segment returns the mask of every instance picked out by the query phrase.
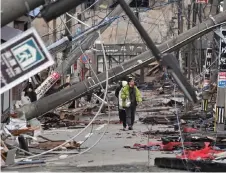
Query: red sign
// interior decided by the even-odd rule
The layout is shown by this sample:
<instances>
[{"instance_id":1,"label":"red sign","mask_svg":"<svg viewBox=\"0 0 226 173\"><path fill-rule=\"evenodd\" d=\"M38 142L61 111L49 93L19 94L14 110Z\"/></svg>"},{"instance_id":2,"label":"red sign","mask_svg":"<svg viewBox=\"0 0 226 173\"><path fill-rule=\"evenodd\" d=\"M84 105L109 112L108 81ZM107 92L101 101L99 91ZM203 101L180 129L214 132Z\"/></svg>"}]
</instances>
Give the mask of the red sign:
<instances>
[{"instance_id":1,"label":"red sign","mask_svg":"<svg viewBox=\"0 0 226 173\"><path fill-rule=\"evenodd\" d=\"M53 72L51 76L56 80L60 78L60 74L55 72L54 73Z\"/></svg>"},{"instance_id":2,"label":"red sign","mask_svg":"<svg viewBox=\"0 0 226 173\"><path fill-rule=\"evenodd\" d=\"M222 79L226 80L226 72L219 72L219 79Z\"/></svg>"},{"instance_id":3,"label":"red sign","mask_svg":"<svg viewBox=\"0 0 226 173\"><path fill-rule=\"evenodd\" d=\"M207 5L208 1L209 0L196 0L196 3L206 3Z\"/></svg>"}]
</instances>

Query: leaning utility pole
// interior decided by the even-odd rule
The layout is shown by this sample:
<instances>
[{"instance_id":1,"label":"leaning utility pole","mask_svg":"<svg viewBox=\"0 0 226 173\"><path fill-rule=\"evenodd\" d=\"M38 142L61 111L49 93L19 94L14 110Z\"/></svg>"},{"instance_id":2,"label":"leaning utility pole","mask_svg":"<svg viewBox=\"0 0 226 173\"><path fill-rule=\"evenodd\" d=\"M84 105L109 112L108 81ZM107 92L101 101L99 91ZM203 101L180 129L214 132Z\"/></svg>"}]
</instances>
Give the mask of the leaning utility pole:
<instances>
[{"instance_id":1,"label":"leaning utility pole","mask_svg":"<svg viewBox=\"0 0 226 173\"><path fill-rule=\"evenodd\" d=\"M140 70L140 83L144 83L145 79L145 67L142 67ZM139 7L136 7L136 9L135 14L138 19L139 20L140 20L139 13Z\"/></svg>"},{"instance_id":2,"label":"leaning utility pole","mask_svg":"<svg viewBox=\"0 0 226 173\"><path fill-rule=\"evenodd\" d=\"M72 100L80 97L100 86L100 83L104 84L106 81L106 76L105 72L98 75L98 80L94 77L73 85L69 88L64 89L57 93L46 97L39 100L28 105L25 105L21 108L16 110L19 116L25 115L27 119L31 119L38 116L42 115L51 110ZM213 17L215 24L211 18L207 20L193 28L181 34L175 38L169 40L158 46L159 50L163 53L175 51L185 45L194 40L218 27L224 23L226 25L226 11L225 11ZM121 77L127 75L136 70L140 69L140 68L149 64L155 60L152 58L152 53L149 51L147 51L137 56L132 59L113 68L108 70L109 78L109 83L114 82L112 81L117 80Z\"/></svg>"},{"instance_id":3,"label":"leaning utility pole","mask_svg":"<svg viewBox=\"0 0 226 173\"><path fill-rule=\"evenodd\" d=\"M202 110L205 114L207 112L209 100L211 97L211 92L210 94L211 88L210 89L211 79L211 65L214 60L214 56L213 44L215 41L214 36L214 32L210 32L207 36L208 39L206 52L204 74L203 85L203 89L202 96L203 94L202 103ZM213 0L210 8L210 12L211 16L213 16L217 14L218 8L218 0Z\"/></svg>"},{"instance_id":4,"label":"leaning utility pole","mask_svg":"<svg viewBox=\"0 0 226 173\"><path fill-rule=\"evenodd\" d=\"M85 78L85 71L86 73L85 68L86 67L85 63L80 62L77 64L81 67L78 69L81 69L81 71L79 71L80 81L84 80ZM81 11L79 15L80 15L80 19L82 22L85 21L85 15L86 14L82 13L85 9L85 5L87 4L81 4L81 8L80 9ZM80 29L82 33L85 29L85 25L84 24L79 22L80 24ZM84 52L87 50L83 50ZM83 55L81 56L85 56L87 55Z\"/></svg>"},{"instance_id":5,"label":"leaning utility pole","mask_svg":"<svg viewBox=\"0 0 226 173\"><path fill-rule=\"evenodd\" d=\"M178 35L182 33L183 33L183 22L184 24L182 12L183 12L183 1L181 0L179 0L177 1L178 5L177 3L178 7ZM182 72L184 71L183 64L183 60L180 48L177 52L178 59L180 63L180 65Z\"/></svg>"},{"instance_id":6,"label":"leaning utility pole","mask_svg":"<svg viewBox=\"0 0 226 173\"><path fill-rule=\"evenodd\" d=\"M188 45L188 49L187 47L188 51L186 56L187 56L186 62L187 60L186 65L187 63L187 76L189 81L190 81L191 73L191 48L192 46L190 42ZM191 4L189 4L188 7L188 19L187 23L188 21L187 25L187 29L188 31L191 27Z\"/></svg>"},{"instance_id":7,"label":"leaning utility pole","mask_svg":"<svg viewBox=\"0 0 226 173\"><path fill-rule=\"evenodd\" d=\"M191 67L193 67L192 72L192 79L195 75L195 69L198 70L198 64L196 54L196 40L192 42L191 45ZM195 27L197 22L197 7L196 0L193 0L192 15L192 27Z\"/></svg>"},{"instance_id":8,"label":"leaning utility pole","mask_svg":"<svg viewBox=\"0 0 226 173\"><path fill-rule=\"evenodd\" d=\"M72 21L70 19L72 18L70 17L66 14L65 15L65 20L66 20L64 26L65 24L65 34L63 35L67 36L65 37L72 36ZM68 46L63 52L62 62L63 60L64 62L67 58L69 52L71 51L72 47L73 46ZM66 83L65 82L66 76L68 74L64 74L68 72L66 71L62 74L61 83L62 84ZM68 12L68 13L72 15L74 15L75 11L75 9ZM60 16L61 20L63 20L62 17L61 18ZM60 21L63 22L64 22L64 21Z\"/></svg>"},{"instance_id":9,"label":"leaning utility pole","mask_svg":"<svg viewBox=\"0 0 226 173\"><path fill-rule=\"evenodd\" d=\"M56 26L57 20L55 18L52 22L53 26L53 42L56 42L57 40L57 33Z\"/></svg>"}]
</instances>

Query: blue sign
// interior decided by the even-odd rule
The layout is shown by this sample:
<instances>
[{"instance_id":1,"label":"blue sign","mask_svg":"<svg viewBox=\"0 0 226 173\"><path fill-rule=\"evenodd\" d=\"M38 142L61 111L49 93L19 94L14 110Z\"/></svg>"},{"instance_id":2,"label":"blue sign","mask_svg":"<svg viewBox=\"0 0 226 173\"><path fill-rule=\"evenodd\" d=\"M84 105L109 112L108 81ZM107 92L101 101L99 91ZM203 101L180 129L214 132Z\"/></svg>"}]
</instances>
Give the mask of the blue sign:
<instances>
[{"instance_id":1,"label":"blue sign","mask_svg":"<svg viewBox=\"0 0 226 173\"><path fill-rule=\"evenodd\" d=\"M82 55L81 58L82 63L88 63L89 59L90 58L86 55Z\"/></svg>"},{"instance_id":2,"label":"blue sign","mask_svg":"<svg viewBox=\"0 0 226 173\"><path fill-rule=\"evenodd\" d=\"M32 38L30 38L28 39L22 43L17 45L17 46L11 49L12 52L15 57L15 58L22 69L22 70L26 70L33 67L33 66L42 61L46 58L45 57L37 45L34 39Z\"/></svg>"},{"instance_id":3,"label":"blue sign","mask_svg":"<svg viewBox=\"0 0 226 173\"><path fill-rule=\"evenodd\" d=\"M218 87L222 88L226 88L226 80L222 81L219 81L218 83Z\"/></svg>"}]
</instances>

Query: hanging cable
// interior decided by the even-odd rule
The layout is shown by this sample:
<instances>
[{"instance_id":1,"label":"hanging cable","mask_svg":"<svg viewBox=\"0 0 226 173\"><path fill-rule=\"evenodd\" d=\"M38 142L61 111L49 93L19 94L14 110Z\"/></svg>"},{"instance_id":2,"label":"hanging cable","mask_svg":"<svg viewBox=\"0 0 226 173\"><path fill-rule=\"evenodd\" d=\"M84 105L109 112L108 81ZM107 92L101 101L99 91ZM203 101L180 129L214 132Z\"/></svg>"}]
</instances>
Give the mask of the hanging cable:
<instances>
[{"instance_id":1,"label":"hanging cable","mask_svg":"<svg viewBox=\"0 0 226 173\"><path fill-rule=\"evenodd\" d=\"M99 114L104 104L104 102L102 102L100 107L97 113L85 128L83 129L77 134L71 138L60 145L54 148L49 150L36 155L33 155L25 158L19 159L19 161L18 162L26 159L30 159L35 157L39 157L40 156L51 152L63 146L73 140L83 132L92 124ZM106 100L106 98L108 90L108 70L106 70L106 86L103 100ZM101 45L104 56L106 69L107 67L108 69L107 63L106 56L103 44L103 42L101 42ZM91 147L93 147L103 138L100 138L97 143L94 143L96 144ZM99 30L98 33L101 40L101 35ZM90 26L88 25L83 22L85 24L83 25ZM91 148L90 146L89 151ZM102 137L104 136L103 134ZM84 150L87 151L89 150Z\"/></svg>"}]
</instances>

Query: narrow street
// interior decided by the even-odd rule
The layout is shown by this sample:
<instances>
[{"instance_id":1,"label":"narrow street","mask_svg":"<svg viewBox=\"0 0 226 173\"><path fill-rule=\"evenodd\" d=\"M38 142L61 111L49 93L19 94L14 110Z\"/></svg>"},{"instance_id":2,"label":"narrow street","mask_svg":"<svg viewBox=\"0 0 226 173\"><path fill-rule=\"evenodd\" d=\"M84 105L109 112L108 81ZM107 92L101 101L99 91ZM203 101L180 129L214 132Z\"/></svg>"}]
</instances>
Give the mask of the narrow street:
<instances>
[{"instance_id":1,"label":"narrow street","mask_svg":"<svg viewBox=\"0 0 226 173\"><path fill-rule=\"evenodd\" d=\"M6 172L183 172L225 172L226 168L226 28L226 0L105 0L1 0L1 59L0 88L1 127L0 131L1 139L1 171Z\"/></svg>"},{"instance_id":2,"label":"narrow street","mask_svg":"<svg viewBox=\"0 0 226 173\"><path fill-rule=\"evenodd\" d=\"M134 130L130 131L122 131L122 125L117 124L109 125L106 133L100 142L93 148L89 151L81 155L77 156L74 154L66 154L69 157L61 161L59 157L65 154L55 154L44 158L49 159L58 159L58 161L49 162L46 166L38 166L34 168L30 168L18 169L21 171L38 171L47 170L52 172L59 171L64 171L66 168L69 172L78 171L85 171L89 172L102 171L106 172L112 169L115 171L127 171L131 172L138 171L164 171L166 170L154 167L154 158L160 156L175 157L175 154L163 154L159 151L150 151L150 158L148 162L148 150L139 149L141 150L126 148L124 147L128 146L132 147L136 143L140 143L144 144L147 143L148 138L141 133L147 131L147 127L141 123L137 122L134 127ZM88 128L84 133L79 136L76 140L81 141L86 141L80 146L83 148L90 147L101 137L103 132L107 126L99 125L94 125L92 131L92 127ZM49 130L44 132L43 136L48 138L52 140L66 140L78 133L79 129L74 130L60 129L55 130ZM165 130L166 126L155 126L151 129ZM86 138L90 133L91 131L92 135L88 139ZM153 142L158 141L155 139L149 139ZM72 153L74 150L70 150ZM148 168L148 164L151 166ZM167 168L166 171L170 171Z\"/></svg>"}]
</instances>

